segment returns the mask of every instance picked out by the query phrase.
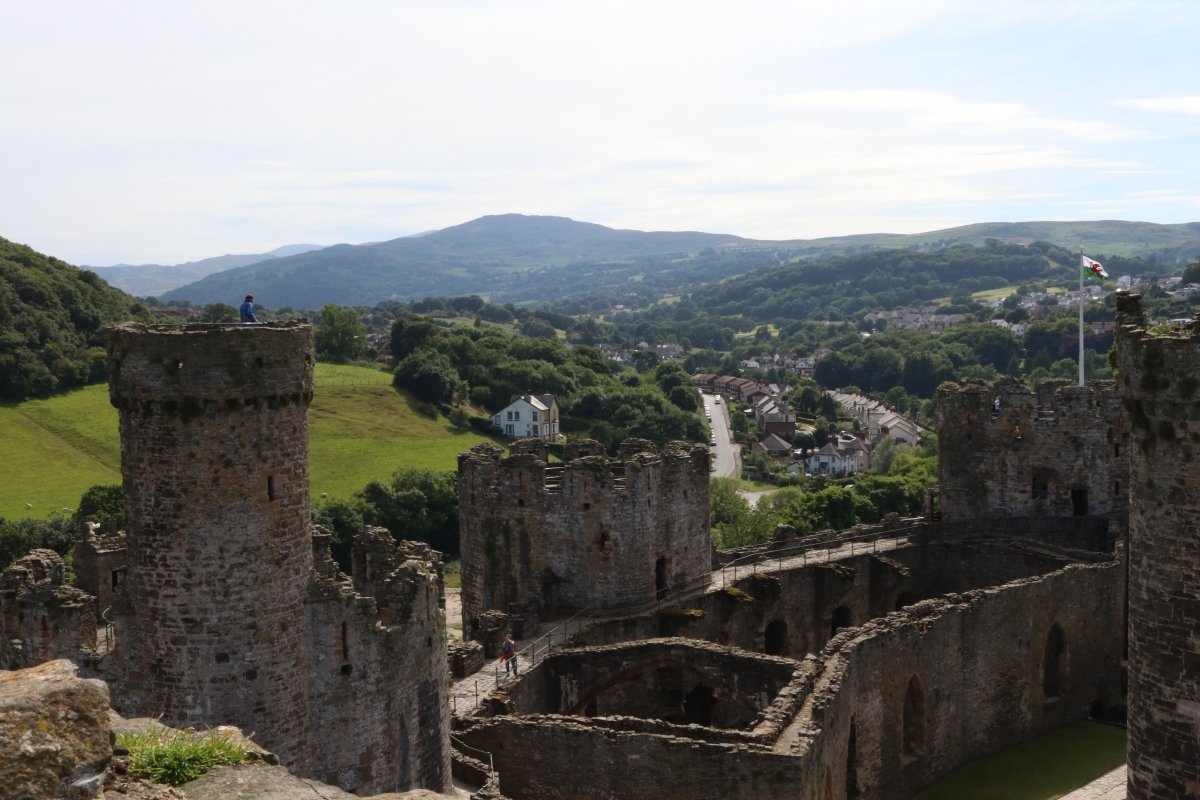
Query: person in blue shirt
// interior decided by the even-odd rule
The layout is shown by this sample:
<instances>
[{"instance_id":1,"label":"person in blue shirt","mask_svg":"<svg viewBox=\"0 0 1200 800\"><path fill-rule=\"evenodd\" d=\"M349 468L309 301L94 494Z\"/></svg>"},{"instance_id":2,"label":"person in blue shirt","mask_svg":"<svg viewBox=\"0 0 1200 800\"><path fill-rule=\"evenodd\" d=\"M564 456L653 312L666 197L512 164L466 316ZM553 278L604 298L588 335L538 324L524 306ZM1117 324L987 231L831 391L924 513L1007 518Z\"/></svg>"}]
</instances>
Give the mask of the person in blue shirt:
<instances>
[{"instance_id":1,"label":"person in blue shirt","mask_svg":"<svg viewBox=\"0 0 1200 800\"><path fill-rule=\"evenodd\" d=\"M257 321L254 312L254 306L253 302L254 298L252 294L248 294L240 308L240 319L242 323L256 323Z\"/></svg>"}]
</instances>

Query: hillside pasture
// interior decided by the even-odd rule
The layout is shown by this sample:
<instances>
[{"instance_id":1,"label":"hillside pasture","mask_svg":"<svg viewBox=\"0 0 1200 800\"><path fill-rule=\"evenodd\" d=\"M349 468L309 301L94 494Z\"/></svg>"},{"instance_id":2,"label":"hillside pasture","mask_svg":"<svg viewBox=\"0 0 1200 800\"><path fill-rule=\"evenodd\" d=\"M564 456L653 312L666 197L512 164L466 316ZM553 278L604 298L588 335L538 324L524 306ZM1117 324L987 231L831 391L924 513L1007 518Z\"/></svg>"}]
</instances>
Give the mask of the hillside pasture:
<instances>
[{"instance_id":1,"label":"hillside pasture","mask_svg":"<svg viewBox=\"0 0 1200 800\"><path fill-rule=\"evenodd\" d=\"M475 431L458 431L443 417L432 419L417 412L418 403L406 394L393 389L389 373L366 367L317 364L314 397L309 409L310 481L313 498L347 499L371 480L386 479L403 466L455 470L457 454L487 439ZM0 491L0 518L45 518L75 507L83 493L93 485L121 483L118 412L109 404L107 386L93 385L58 397L0 406Z\"/></svg>"}]
</instances>

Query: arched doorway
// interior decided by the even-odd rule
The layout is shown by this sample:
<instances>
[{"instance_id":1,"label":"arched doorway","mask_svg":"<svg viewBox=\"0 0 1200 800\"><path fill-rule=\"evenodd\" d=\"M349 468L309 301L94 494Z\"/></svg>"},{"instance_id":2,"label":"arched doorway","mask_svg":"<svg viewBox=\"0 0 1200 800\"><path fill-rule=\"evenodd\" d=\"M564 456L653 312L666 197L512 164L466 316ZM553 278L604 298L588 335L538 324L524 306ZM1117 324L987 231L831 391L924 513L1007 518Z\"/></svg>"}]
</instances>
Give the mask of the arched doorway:
<instances>
[{"instance_id":1,"label":"arched doorway","mask_svg":"<svg viewBox=\"0 0 1200 800\"><path fill-rule=\"evenodd\" d=\"M768 623L764 632L764 653L771 655L785 655L787 651L787 626L785 621L781 619L776 619Z\"/></svg>"},{"instance_id":2,"label":"arched doorway","mask_svg":"<svg viewBox=\"0 0 1200 800\"><path fill-rule=\"evenodd\" d=\"M1064 696L1067 690L1069 671L1069 660L1064 631L1058 623L1054 623L1049 630L1046 637L1043 658L1043 694L1047 699Z\"/></svg>"},{"instance_id":3,"label":"arched doorway","mask_svg":"<svg viewBox=\"0 0 1200 800\"><path fill-rule=\"evenodd\" d=\"M926 722L925 691L919 676L913 675L908 684L905 694L902 712L902 729L901 752L906 759L915 759L924 753L926 744Z\"/></svg>"},{"instance_id":4,"label":"arched doorway","mask_svg":"<svg viewBox=\"0 0 1200 800\"><path fill-rule=\"evenodd\" d=\"M848 607L843 605L835 608L831 615L831 637L839 632L838 631L851 625L851 613Z\"/></svg>"}]
</instances>

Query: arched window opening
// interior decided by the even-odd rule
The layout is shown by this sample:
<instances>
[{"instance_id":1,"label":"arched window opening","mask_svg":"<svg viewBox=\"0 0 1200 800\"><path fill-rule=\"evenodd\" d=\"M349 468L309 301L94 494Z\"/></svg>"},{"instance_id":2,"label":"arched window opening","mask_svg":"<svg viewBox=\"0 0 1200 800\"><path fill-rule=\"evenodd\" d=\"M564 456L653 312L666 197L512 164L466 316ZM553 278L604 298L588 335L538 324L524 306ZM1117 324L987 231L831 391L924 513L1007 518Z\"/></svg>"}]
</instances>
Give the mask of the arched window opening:
<instances>
[{"instance_id":1,"label":"arched window opening","mask_svg":"<svg viewBox=\"0 0 1200 800\"><path fill-rule=\"evenodd\" d=\"M774 619L767 625L764 634L764 652L769 655L785 655L787 651L787 626L785 621L781 619Z\"/></svg>"},{"instance_id":2,"label":"arched window opening","mask_svg":"<svg viewBox=\"0 0 1200 800\"><path fill-rule=\"evenodd\" d=\"M1048 632L1046 637L1043 662L1043 694L1047 699L1064 696L1067 689L1069 670L1069 660L1064 632L1060 624L1054 623Z\"/></svg>"},{"instance_id":3,"label":"arched window opening","mask_svg":"<svg viewBox=\"0 0 1200 800\"><path fill-rule=\"evenodd\" d=\"M902 714L902 738L901 747L902 755L908 759L914 759L924 753L926 744L926 724L925 691L919 676L914 675L910 680L905 695Z\"/></svg>"},{"instance_id":4,"label":"arched window opening","mask_svg":"<svg viewBox=\"0 0 1200 800\"><path fill-rule=\"evenodd\" d=\"M831 617L831 636L836 635L839 630L850 626L852 621L850 609L846 606L839 606L833 610Z\"/></svg>"}]
</instances>

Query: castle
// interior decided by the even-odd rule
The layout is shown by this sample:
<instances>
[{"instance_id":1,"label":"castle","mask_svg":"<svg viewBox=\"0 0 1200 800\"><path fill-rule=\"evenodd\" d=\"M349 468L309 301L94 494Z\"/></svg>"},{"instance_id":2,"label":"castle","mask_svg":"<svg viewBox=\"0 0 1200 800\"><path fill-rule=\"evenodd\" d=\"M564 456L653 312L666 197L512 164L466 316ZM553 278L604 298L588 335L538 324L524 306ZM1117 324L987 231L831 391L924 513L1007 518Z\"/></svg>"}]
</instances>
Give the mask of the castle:
<instances>
[{"instance_id":1,"label":"castle","mask_svg":"<svg viewBox=\"0 0 1200 800\"><path fill-rule=\"evenodd\" d=\"M104 666L117 710L127 715L156 716L173 725L233 724L251 733L295 773L362 793L422 787L444 791L450 780L443 613L440 607L441 557L423 544L394 542L386 531L368 530L354 539L352 578L340 573L329 554L329 535L312 528L309 502L307 407L312 396L313 328L304 322L257 325L117 326L109 337L110 398L119 411L127 532L125 579L114 597L115 648Z\"/></svg>"},{"instance_id":2,"label":"castle","mask_svg":"<svg viewBox=\"0 0 1200 800\"><path fill-rule=\"evenodd\" d=\"M791 551L777 542L741 556L741 574L727 566L713 573L707 587L614 619L599 619L494 695L482 708L455 720L464 744L493 753L502 791L511 797L732 798L906 798L955 767L1073 720L1124 717L1126 546L1129 572L1129 799L1200 797L1198 674L1197 485L1197 330L1163 338L1142 331L1136 298L1121 298L1120 383L1095 382L1081 388L1057 381L1031 390L1015 382L948 384L939 389L941 489L933 516L840 534ZM485 496L495 523L462 522L463 553L485 553L512 530L530 531L529 552L543 546L538 537L579 537L575 547L594 543L579 524L553 525L554 503L576 504L533 478L526 494L501 490ZM460 478L467 509L481 461L490 486L521 487L521 474L555 474L542 457L516 452L506 463L490 450L463 456ZM556 581L588 585L601 563L577 559L574 574L555 572ZM536 581L526 581L500 602L543 597ZM494 568L485 560L464 562L464 588L481 572ZM536 508L535 516L512 516L511 506ZM488 602L478 593L464 623Z\"/></svg>"},{"instance_id":3,"label":"castle","mask_svg":"<svg viewBox=\"0 0 1200 800\"><path fill-rule=\"evenodd\" d=\"M1195 558L1198 539L1200 325L1165 334L1147 331L1136 296L1119 296L1118 382L1026 388L1014 382L949 384L939 390L942 487L935 515L718 554L707 541L708 452L702 447L631 442L611 461L592 443L578 443L555 465L544 445L517 443L511 456L486 444L460 457L465 629L494 608L535 623L581 608L598 611L583 630L455 720L457 745L491 754L502 794L521 800L546 797L887 799L909 797L956 766L1074 720L1124 715L1122 663L1128 651L1129 800L1200 797L1200 616ZM129 527L128 568L115 594L117 647L106 663L120 711L163 714L174 723L233 723L253 731L295 771L362 792L411 786L447 787L450 754L436 554L372 529L355 539L352 576L342 575L328 556L327 535L308 526L304 406L311 395L311 328L286 324L254 328L121 326L111 337L112 399L120 410ZM0 579L0 619L9 658L32 663L54 654L96 621L50 557L33 554ZM96 542L96 571L117 573L105 543Z\"/></svg>"}]
</instances>

